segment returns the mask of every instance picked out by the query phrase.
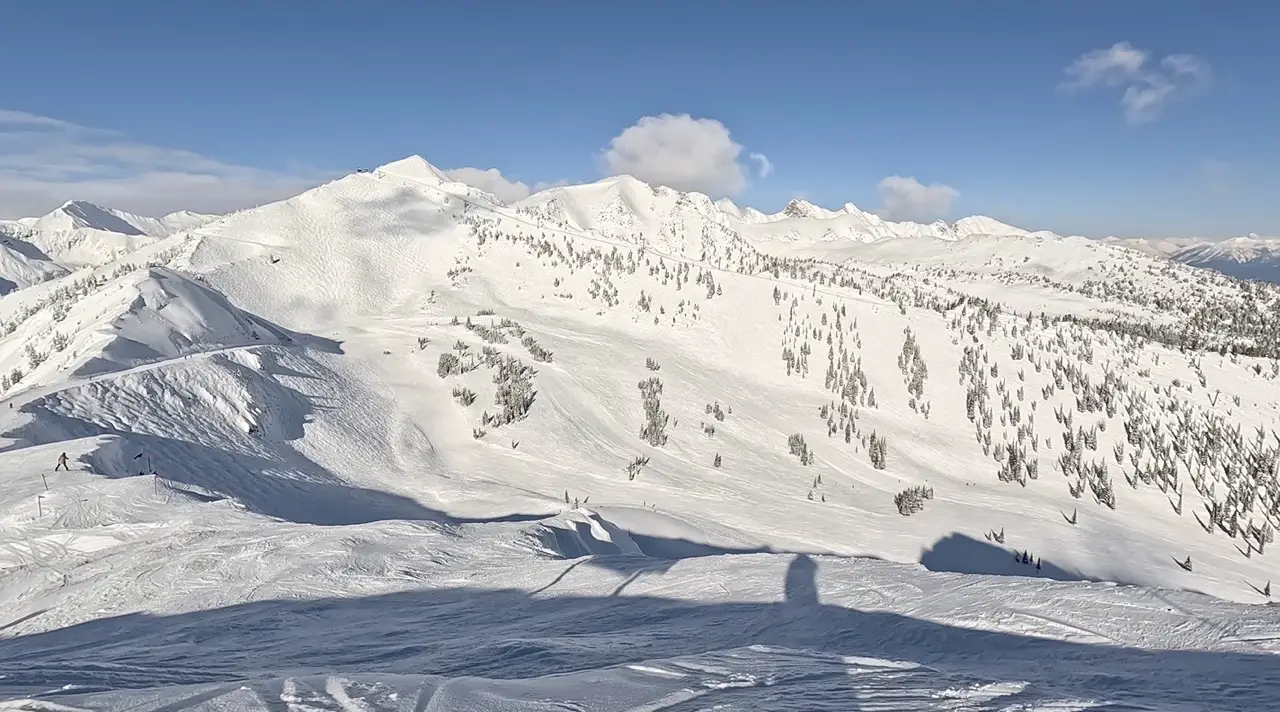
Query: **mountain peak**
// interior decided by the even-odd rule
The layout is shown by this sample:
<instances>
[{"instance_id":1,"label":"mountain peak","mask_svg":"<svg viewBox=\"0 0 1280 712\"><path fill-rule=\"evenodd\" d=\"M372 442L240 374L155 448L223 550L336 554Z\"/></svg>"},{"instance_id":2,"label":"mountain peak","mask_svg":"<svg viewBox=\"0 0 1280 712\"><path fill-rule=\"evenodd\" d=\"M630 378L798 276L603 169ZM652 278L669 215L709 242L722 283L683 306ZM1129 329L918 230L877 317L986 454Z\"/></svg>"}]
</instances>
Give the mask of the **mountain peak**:
<instances>
[{"instance_id":1,"label":"mountain peak","mask_svg":"<svg viewBox=\"0 0 1280 712\"><path fill-rule=\"evenodd\" d=\"M39 230L51 232L68 232L80 229L93 229L133 236L144 234L139 228L107 209L86 201L70 200L48 214L36 220L32 226Z\"/></svg>"},{"instance_id":2,"label":"mountain peak","mask_svg":"<svg viewBox=\"0 0 1280 712\"><path fill-rule=\"evenodd\" d=\"M417 154L379 166L376 170L383 173L394 175L412 180L434 184L457 182L448 177L446 173L433 165Z\"/></svg>"},{"instance_id":3,"label":"mountain peak","mask_svg":"<svg viewBox=\"0 0 1280 712\"><path fill-rule=\"evenodd\" d=\"M615 185L628 186L634 188L638 188L642 187L654 192L670 189L663 186L649 184L629 174L619 174L604 178L597 183L603 185Z\"/></svg>"},{"instance_id":4,"label":"mountain peak","mask_svg":"<svg viewBox=\"0 0 1280 712\"><path fill-rule=\"evenodd\" d=\"M990 217L982 215L974 215L957 220L952 226L958 234L981 234L999 236L1019 236L1029 234L1027 230L1010 225Z\"/></svg>"},{"instance_id":5,"label":"mountain peak","mask_svg":"<svg viewBox=\"0 0 1280 712\"><path fill-rule=\"evenodd\" d=\"M782 214L790 218L812 218L820 216L821 210L815 205L802 199L794 198L782 209Z\"/></svg>"}]
</instances>

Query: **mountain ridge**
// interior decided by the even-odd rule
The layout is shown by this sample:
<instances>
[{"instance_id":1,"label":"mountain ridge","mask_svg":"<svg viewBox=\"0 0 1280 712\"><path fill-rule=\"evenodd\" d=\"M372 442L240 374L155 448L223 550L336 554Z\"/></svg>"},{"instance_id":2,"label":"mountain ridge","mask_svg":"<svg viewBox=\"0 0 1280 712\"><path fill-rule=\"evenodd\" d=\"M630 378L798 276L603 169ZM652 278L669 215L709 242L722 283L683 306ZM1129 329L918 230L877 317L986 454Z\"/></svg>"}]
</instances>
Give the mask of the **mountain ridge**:
<instances>
[{"instance_id":1,"label":"mountain ridge","mask_svg":"<svg viewBox=\"0 0 1280 712\"><path fill-rule=\"evenodd\" d=\"M625 185L631 199L650 191L654 197L675 197L673 202L691 204L706 219L759 240L832 242L842 240L865 242L898 237L928 237L951 240L977 235L1006 236L1035 235L1069 237L1051 231L1027 230L981 214L930 223L888 221L847 201L834 211L797 197L776 213L765 213L752 207L736 205L730 197L714 200L702 193L677 191L661 186L651 186L630 175L610 176L594 182L544 188L511 204L517 207L532 207L554 201L557 194L578 194L577 202L603 209L601 197L586 194L607 192L610 188ZM112 233L134 238L162 238L207 224L223 216L179 210L161 217L143 216L78 200L70 200L44 216L0 221L0 230L7 224L11 232L22 228L39 234ZM1173 259L1184 263L1232 273L1232 264L1256 263L1266 269L1275 266L1280 277L1280 238L1264 238L1254 235L1216 240L1192 237L1144 238L1105 237L1098 241ZM504 204L495 196L452 177L416 153L382 165L373 170L475 196L482 195L495 204ZM581 215L573 223L579 227L595 223ZM111 255L121 254L120 248L105 250Z\"/></svg>"}]
</instances>

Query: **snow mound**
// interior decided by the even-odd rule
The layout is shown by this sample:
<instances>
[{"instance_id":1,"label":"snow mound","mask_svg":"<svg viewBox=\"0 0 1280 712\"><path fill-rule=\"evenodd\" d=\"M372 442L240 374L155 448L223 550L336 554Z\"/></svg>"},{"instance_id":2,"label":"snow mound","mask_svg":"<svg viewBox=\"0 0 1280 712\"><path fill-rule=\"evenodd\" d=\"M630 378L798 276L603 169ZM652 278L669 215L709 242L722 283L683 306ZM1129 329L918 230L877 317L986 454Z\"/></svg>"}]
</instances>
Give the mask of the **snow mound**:
<instances>
[{"instance_id":1,"label":"snow mound","mask_svg":"<svg viewBox=\"0 0 1280 712\"><path fill-rule=\"evenodd\" d=\"M605 554L637 555L642 556L646 553L633 541L627 531L618 527L597 514L587 511L575 511L540 523L535 535L546 549L560 557L571 559L585 556Z\"/></svg>"}]
</instances>

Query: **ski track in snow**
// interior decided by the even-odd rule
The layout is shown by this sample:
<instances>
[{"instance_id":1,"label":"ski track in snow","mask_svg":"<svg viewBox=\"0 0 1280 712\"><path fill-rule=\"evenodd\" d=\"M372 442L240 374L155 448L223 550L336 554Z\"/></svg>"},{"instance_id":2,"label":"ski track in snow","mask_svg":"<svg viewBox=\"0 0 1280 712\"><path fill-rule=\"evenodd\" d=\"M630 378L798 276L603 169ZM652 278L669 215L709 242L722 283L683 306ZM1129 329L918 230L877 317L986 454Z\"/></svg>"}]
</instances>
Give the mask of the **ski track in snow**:
<instances>
[{"instance_id":1,"label":"ski track in snow","mask_svg":"<svg viewBox=\"0 0 1280 712\"><path fill-rule=\"evenodd\" d=\"M1054 408L1074 409L1073 388L1041 398L1052 377L1009 355L1016 338L993 327L983 343L1009 383L1039 404L1040 477L1023 485L996 481L996 463L977 446L957 370L969 338L934 311L903 307L869 292L730 267L755 252L858 263L876 280L928 269L932 283L1035 311L1169 317L1157 310L1059 288L1127 269L1164 291L1191 290L1194 274L1106 245L1032 234L960 237L950 225L890 224L856 210L788 206L811 217L758 216L625 179L547 191L511 207L411 159L331 183L287 201L219 218L181 213L158 220L71 202L36 226L33 241L76 271L27 266L38 250L17 244L16 290L0 298L0 373L6 373L0 435L0 710L139 712L214 710L290 712L829 710L1264 710L1280 699L1280 608L1256 604L1273 570L1267 552L1241 557L1240 538L1202 531L1190 516L1202 497L1188 487L1184 517L1154 485L1130 488L1116 472L1116 510L1071 495L1055 463L1063 448ZM1097 337L1093 377L1109 367L1170 402L1202 401L1215 389L1242 429L1274 425L1280 390L1255 359L1204 358L1202 388L1186 357L1164 347L1130 347ZM889 437L889 467L873 469L863 443L829 435L818 408L842 398L823 386L826 341L814 339L812 373L790 374L778 354L803 332L835 333L861 363L880 405L858 407L857 429ZM496 359L508 355L534 368L529 415L494 427ZM927 419L907 404L906 381L894 363L909 326L929 366ZM655 448L637 438L645 419L637 382L659 377L668 442ZM926 482L936 490L922 512L902 517L893 494ZM805 466L786 447L789 434L803 433L817 460ZM1100 459L1124 438L1119 417L1097 436ZM467 373L437 373L443 353L478 361ZM635 274L598 265L638 254ZM550 362L534 360L522 334L555 354ZM1044 569L1014 563L1013 550L1033 552ZM72 471L52 471L59 452L70 455ZM626 463L650 457L631 479ZM1174 565L1189 553L1194 572Z\"/></svg>"}]
</instances>

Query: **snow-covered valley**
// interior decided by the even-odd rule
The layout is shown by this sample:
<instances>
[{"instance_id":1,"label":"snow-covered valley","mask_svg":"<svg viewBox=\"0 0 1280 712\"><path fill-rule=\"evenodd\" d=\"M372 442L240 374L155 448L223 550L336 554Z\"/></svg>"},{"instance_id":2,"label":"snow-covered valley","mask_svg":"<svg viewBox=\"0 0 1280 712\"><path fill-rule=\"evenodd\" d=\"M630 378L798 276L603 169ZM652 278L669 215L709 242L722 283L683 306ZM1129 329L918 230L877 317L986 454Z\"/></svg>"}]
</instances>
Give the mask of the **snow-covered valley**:
<instances>
[{"instance_id":1,"label":"snow-covered valley","mask_svg":"<svg viewBox=\"0 0 1280 712\"><path fill-rule=\"evenodd\" d=\"M890 223L850 206L834 212L797 202L775 217L624 178L542 191L512 205L447 177L416 156L326 184L290 200L219 217L183 213L156 220L69 202L60 217L5 225L0 323L0 679L0 709L798 710L1260 710L1280 698L1280 608L1269 605L1280 511L1280 290L1101 242L1017 230L983 217L941 224Z\"/></svg>"}]
</instances>

